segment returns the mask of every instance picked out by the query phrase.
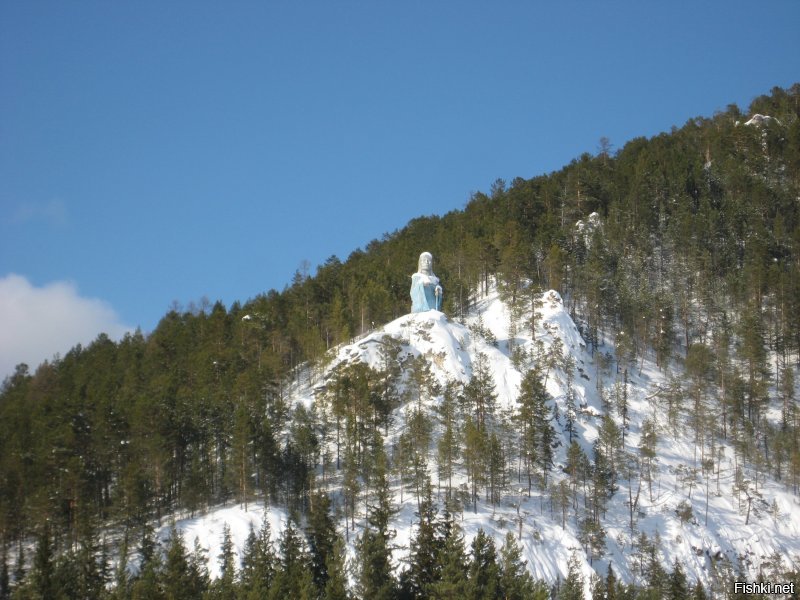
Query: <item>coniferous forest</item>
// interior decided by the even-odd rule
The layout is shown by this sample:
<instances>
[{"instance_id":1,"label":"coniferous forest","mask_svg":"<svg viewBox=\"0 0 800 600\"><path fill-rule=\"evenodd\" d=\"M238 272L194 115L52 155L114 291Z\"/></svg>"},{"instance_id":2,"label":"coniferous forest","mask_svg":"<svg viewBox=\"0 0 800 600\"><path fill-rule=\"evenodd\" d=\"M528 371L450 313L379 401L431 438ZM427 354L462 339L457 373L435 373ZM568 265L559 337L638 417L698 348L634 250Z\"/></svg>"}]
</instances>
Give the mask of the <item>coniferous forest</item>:
<instances>
[{"instance_id":1,"label":"coniferous forest","mask_svg":"<svg viewBox=\"0 0 800 600\"><path fill-rule=\"evenodd\" d=\"M753 465L800 496L800 423L796 378L800 362L800 83L756 98L746 110L733 105L711 117L697 117L653 138L635 138L616 150L607 139L556 172L526 180L496 181L487 193L474 193L462 211L417 218L343 259L332 256L312 274L298 270L289 286L228 307L203 299L185 306L173 305L151 333L133 332L117 342L104 335L38 366L19 364L0 391L0 598L515 598L584 597L578 569L554 588L527 573L513 534L500 546L481 534L467 545L458 526L456 499L438 505L416 449L432 443L424 419L409 419L402 453L386 455L383 440L392 412L401 404L390 350L384 371L352 368L338 372L322 411L289 403L287 390L305 371L324 368L331 349L409 312L408 279L422 249L436 256L436 273L446 285L444 312L457 321L495 281L511 309L529 307L532 290L557 290L591 352L612 339L621 377L651 355L661 368L680 364L668 402L676 419L685 419L698 440L726 440L742 465ZM437 464L431 466L443 482L457 465L493 493L493 474L506 468L482 424L480 402L492 396L478 369L464 390L442 390ZM154 525L177 513L195 515L220 504L258 501L284 508L292 517L286 529L271 538L268 525L251 534L239 565L228 542L210 557L175 531L164 544L154 537ZM547 454L549 429L535 418L544 412L543 372L534 372L523 383L517 425L536 432L526 451L531 466L525 485L547 486L550 468L610 491L621 467L609 459L615 451L557 466ZM660 566L653 547L642 543L643 585L622 584L611 570L593 585L598 598L706 598L702 585L687 579L680 563ZM406 568L398 571L390 562L392 502L388 479L399 467L412 474L409 489L418 504L417 523ZM355 525L355 496L365 489L364 528L341 530L341 517ZM341 481L341 497L334 502L319 482L333 476ZM588 543L604 509L598 506L584 524ZM463 419L457 407L473 398L476 418ZM357 536L355 558L346 558L345 536ZM221 577L210 579L205 560L219 562ZM470 463L473 448L482 447L488 459ZM769 404L781 406L777 420L765 417ZM413 367L425 389L424 366Z\"/></svg>"}]
</instances>

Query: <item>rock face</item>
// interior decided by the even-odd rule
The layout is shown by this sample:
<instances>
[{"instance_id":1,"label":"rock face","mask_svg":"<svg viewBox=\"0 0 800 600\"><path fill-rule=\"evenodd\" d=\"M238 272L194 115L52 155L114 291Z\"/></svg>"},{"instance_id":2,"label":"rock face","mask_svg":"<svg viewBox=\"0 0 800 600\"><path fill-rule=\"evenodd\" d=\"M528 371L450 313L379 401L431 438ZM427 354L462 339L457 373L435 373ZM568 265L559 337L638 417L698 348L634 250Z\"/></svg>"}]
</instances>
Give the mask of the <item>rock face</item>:
<instances>
[{"instance_id":1,"label":"rock face","mask_svg":"<svg viewBox=\"0 0 800 600\"><path fill-rule=\"evenodd\" d=\"M411 313L417 313L432 310L441 310L443 290L439 284L439 280L432 271L433 256L428 252L424 252L419 256L418 267L418 271L412 275L412 282L410 292L412 303Z\"/></svg>"}]
</instances>

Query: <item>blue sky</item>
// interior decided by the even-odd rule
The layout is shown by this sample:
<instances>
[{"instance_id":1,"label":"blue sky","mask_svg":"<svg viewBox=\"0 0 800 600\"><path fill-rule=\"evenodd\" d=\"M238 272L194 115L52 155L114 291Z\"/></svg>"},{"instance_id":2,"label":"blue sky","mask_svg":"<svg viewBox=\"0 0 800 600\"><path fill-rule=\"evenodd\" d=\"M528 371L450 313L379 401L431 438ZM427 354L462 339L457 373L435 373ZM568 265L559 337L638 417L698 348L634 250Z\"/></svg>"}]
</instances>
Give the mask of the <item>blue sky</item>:
<instances>
[{"instance_id":1,"label":"blue sky","mask_svg":"<svg viewBox=\"0 0 800 600\"><path fill-rule=\"evenodd\" d=\"M23 359L33 364L106 330L116 336L134 326L150 332L173 302L246 300L272 288L282 289L305 259L314 267L333 254L342 257L419 215L440 214L463 206L473 191L487 191L496 178L530 177L555 170L584 152L596 152L599 138L606 135L617 148L633 137L654 135L697 115L710 115L734 102L744 109L755 96L800 80L799 2L636 2L149 2L0 2L0 376ZM83 309L89 315L79 334L67 327Z\"/></svg>"}]
</instances>

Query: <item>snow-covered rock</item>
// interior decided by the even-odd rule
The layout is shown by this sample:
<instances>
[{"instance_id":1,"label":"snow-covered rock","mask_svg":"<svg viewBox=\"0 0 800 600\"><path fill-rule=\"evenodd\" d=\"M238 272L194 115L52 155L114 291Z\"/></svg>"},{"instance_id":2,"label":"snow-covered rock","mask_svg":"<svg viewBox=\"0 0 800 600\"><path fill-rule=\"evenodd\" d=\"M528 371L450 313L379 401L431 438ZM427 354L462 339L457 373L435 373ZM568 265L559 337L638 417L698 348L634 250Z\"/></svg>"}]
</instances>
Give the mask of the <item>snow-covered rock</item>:
<instances>
[{"instance_id":1,"label":"snow-covered rock","mask_svg":"<svg viewBox=\"0 0 800 600\"><path fill-rule=\"evenodd\" d=\"M779 125L781 125L780 121L776 118L768 115L762 115L757 113L747 121L743 124L746 126L764 126L768 125L773 122Z\"/></svg>"}]
</instances>

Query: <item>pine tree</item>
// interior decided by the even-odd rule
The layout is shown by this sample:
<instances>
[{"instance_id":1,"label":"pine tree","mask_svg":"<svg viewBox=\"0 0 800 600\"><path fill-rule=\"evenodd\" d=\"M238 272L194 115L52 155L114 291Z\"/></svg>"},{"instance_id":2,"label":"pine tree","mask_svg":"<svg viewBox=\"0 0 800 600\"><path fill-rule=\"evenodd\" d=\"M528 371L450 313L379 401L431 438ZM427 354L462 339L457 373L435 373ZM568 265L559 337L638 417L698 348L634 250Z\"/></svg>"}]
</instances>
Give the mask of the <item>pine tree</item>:
<instances>
[{"instance_id":1,"label":"pine tree","mask_svg":"<svg viewBox=\"0 0 800 600\"><path fill-rule=\"evenodd\" d=\"M705 591L704 587L700 581L697 581L695 585L692 589L692 593L691 596L692 600L707 600L708 597Z\"/></svg>"},{"instance_id":2,"label":"pine tree","mask_svg":"<svg viewBox=\"0 0 800 600\"><path fill-rule=\"evenodd\" d=\"M15 585L20 585L24 579L26 574L25 567L25 558L22 541L20 538L17 548L17 555L13 572L13 577Z\"/></svg>"},{"instance_id":3,"label":"pine tree","mask_svg":"<svg viewBox=\"0 0 800 600\"><path fill-rule=\"evenodd\" d=\"M573 441L567 451L567 463L564 470L568 473L573 496L573 506L577 518L577 496L579 483L583 483L585 488L586 477L589 471L589 463L588 459L577 441Z\"/></svg>"},{"instance_id":4,"label":"pine tree","mask_svg":"<svg viewBox=\"0 0 800 600\"><path fill-rule=\"evenodd\" d=\"M493 505L498 503L502 492L506 485L506 459L502 444L498 436L496 431L492 431L489 437L488 452L488 462L487 495L488 499Z\"/></svg>"},{"instance_id":5,"label":"pine tree","mask_svg":"<svg viewBox=\"0 0 800 600\"><path fill-rule=\"evenodd\" d=\"M473 509L477 514L478 489L487 482L486 472L488 439L485 431L480 428L469 415L464 426L464 438L465 446L463 454L465 467L471 487L471 499L473 503Z\"/></svg>"},{"instance_id":6,"label":"pine tree","mask_svg":"<svg viewBox=\"0 0 800 600\"><path fill-rule=\"evenodd\" d=\"M464 389L464 402L474 412L475 422L479 430L486 431L487 421L491 421L494 415L494 410L497 397L495 390L495 385L487 357L484 353L478 353L470 380Z\"/></svg>"},{"instance_id":7,"label":"pine tree","mask_svg":"<svg viewBox=\"0 0 800 600\"><path fill-rule=\"evenodd\" d=\"M405 472L413 484L418 506L421 500L422 489L429 478L427 464L431 435L431 427L429 415L419 407L406 411L406 426L400 437L400 444L402 449L403 467Z\"/></svg>"},{"instance_id":8,"label":"pine tree","mask_svg":"<svg viewBox=\"0 0 800 600\"><path fill-rule=\"evenodd\" d=\"M114 597L119 599L128 598L130 594L130 587L131 583L127 568L128 568L129 538L129 530L126 526L118 553L119 557L114 574Z\"/></svg>"},{"instance_id":9,"label":"pine tree","mask_svg":"<svg viewBox=\"0 0 800 600\"><path fill-rule=\"evenodd\" d=\"M78 584L77 588L79 597L89 600L96 599L103 597L107 586L109 577L105 545L99 542L95 533L91 528L86 528L75 557L76 572Z\"/></svg>"},{"instance_id":10,"label":"pine tree","mask_svg":"<svg viewBox=\"0 0 800 600\"><path fill-rule=\"evenodd\" d=\"M653 474L653 462L656 457L657 435L655 424L651 419L645 418L642 423L640 440L639 445L639 452L642 459L640 463L642 469L641 478L647 481L650 501L653 502L652 488Z\"/></svg>"},{"instance_id":11,"label":"pine tree","mask_svg":"<svg viewBox=\"0 0 800 600\"><path fill-rule=\"evenodd\" d=\"M555 435L551 422L552 416L546 401L550 400L538 371L531 369L525 375L520 387L520 393L518 398L519 408L517 414L517 420L521 427L521 439L520 448L525 459L529 496L531 491L534 467L541 469L543 486L547 486L547 474L552 464L553 458L553 446Z\"/></svg>"},{"instance_id":12,"label":"pine tree","mask_svg":"<svg viewBox=\"0 0 800 600\"><path fill-rule=\"evenodd\" d=\"M662 566L659 555L660 539L657 532L654 540L648 544L645 565L645 577L647 584L647 590L651 592L657 598L661 598L666 594L667 574Z\"/></svg>"},{"instance_id":13,"label":"pine tree","mask_svg":"<svg viewBox=\"0 0 800 600\"><path fill-rule=\"evenodd\" d=\"M601 588L602 593L597 595L598 598L602 598L604 600L617 600L620 596L619 584L611 564L609 564L606 578L599 587Z\"/></svg>"},{"instance_id":14,"label":"pine tree","mask_svg":"<svg viewBox=\"0 0 800 600\"><path fill-rule=\"evenodd\" d=\"M460 433L457 420L458 412L458 387L456 383L450 381L445 388L442 400L438 408L439 417L443 430L437 444L438 455L438 473L440 482L444 479L447 483L446 498L450 499L452 495L452 478L460 451Z\"/></svg>"},{"instance_id":15,"label":"pine tree","mask_svg":"<svg viewBox=\"0 0 800 600\"><path fill-rule=\"evenodd\" d=\"M252 447L253 437L249 408L244 395L236 404L234 411L231 447L231 467L230 471L237 494L237 499L246 511L248 499L252 489L251 474L253 470L252 460L253 456Z\"/></svg>"}]
</instances>

